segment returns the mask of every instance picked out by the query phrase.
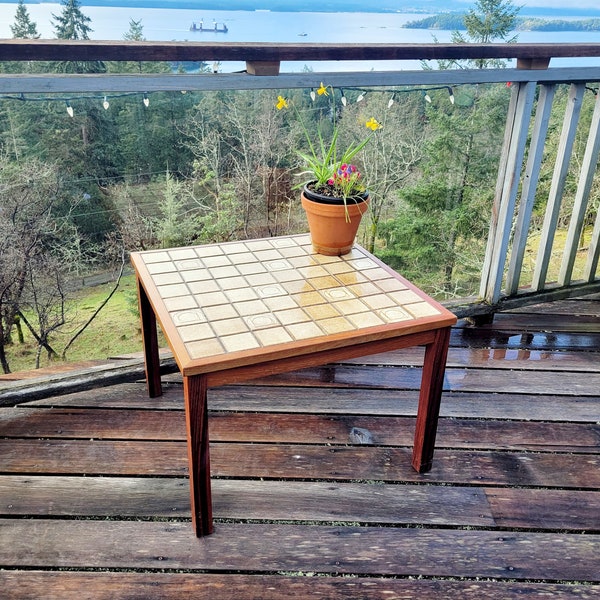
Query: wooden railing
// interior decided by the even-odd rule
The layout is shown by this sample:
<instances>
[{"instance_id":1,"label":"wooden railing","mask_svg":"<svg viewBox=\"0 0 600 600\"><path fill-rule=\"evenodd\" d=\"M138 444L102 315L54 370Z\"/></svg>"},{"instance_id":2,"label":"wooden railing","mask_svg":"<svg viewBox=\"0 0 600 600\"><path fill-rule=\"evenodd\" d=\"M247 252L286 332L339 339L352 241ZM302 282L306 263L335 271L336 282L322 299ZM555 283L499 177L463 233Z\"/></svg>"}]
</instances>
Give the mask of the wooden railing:
<instances>
[{"instance_id":1,"label":"wooden railing","mask_svg":"<svg viewBox=\"0 0 600 600\"><path fill-rule=\"evenodd\" d=\"M600 44L422 44L305 44L142 42L37 40L0 40L0 60L23 61L85 61L100 60L133 61L243 61L247 65L244 73L133 75L0 75L0 90L4 93L89 93L256 89L282 89L318 87L325 75L319 72L281 73L281 61L372 61L495 59L516 59L516 68L496 69L410 70L357 71L326 73L327 84L338 87L427 86L512 82L512 93L499 169L479 298L457 311L467 316L492 312L500 306L537 301L540 296L560 297L600 290L600 281L596 274L600 253L600 218L596 218L587 254L583 281L573 281L573 266L588 205L600 147L600 93L597 98L580 172L575 201L557 283L547 279L566 177L578 125L583 94L590 83L600 82L600 67L548 68L551 58L600 57ZM532 283L523 289L520 282L550 112L556 87L565 84L571 86Z\"/></svg>"}]
</instances>

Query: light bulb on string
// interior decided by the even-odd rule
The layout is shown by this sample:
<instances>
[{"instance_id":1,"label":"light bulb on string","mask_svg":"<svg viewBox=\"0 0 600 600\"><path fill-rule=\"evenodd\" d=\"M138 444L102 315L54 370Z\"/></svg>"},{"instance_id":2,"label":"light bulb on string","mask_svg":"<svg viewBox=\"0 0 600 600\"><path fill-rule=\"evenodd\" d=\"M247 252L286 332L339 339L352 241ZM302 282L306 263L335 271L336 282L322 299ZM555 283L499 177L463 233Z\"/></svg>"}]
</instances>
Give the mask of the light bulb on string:
<instances>
[{"instance_id":1,"label":"light bulb on string","mask_svg":"<svg viewBox=\"0 0 600 600\"><path fill-rule=\"evenodd\" d=\"M313 102L316 100L316 93L314 89L311 89L310 93L310 97Z\"/></svg>"},{"instance_id":2,"label":"light bulb on string","mask_svg":"<svg viewBox=\"0 0 600 600\"><path fill-rule=\"evenodd\" d=\"M103 103L103 108L107 111L110 105L110 104L108 100L107 96L104 96Z\"/></svg>"},{"instance_id":3,"label":"light bulb on string","mask_svg":"<svg viewBox=\"0 0 600 600\"><path fill-rule=\"evenodd\" d=\"M428 92L425 92L424 97L425 101L428 103L432 103L432 99Z\"/></svg>"},{"instance_id":4,"label":"light bulb on string","mask_svg":"<svg viewBox=\"0 0 600 600\"><path fill-rule=\"evenodd\" d=\"M69 101L66 101L66 110L69 116L72 118L74 117L74 111Z\"/></svg>"},{"instance_id":5,"label":"light bulb on string","mask_svg":"<svg viewBox=\"0 0 600 600\"><path fill-rule=\"evenodd\" d=\"M363 101L365 97L365 92L361 92L357 98L356 103Z\"/></svg>"},{"instance_id":6,"label":"light bulb on string","mask_svg":"<svg viewBox=\"0 0 600 600\"><path fill-rule=\"evenodd\" d=\"M450 102L454 105L455 101L455 99L452 88L450 87L448 87L449 97Z\"/></svg>"},{"instance_id":7,"label":"light bulb on string","mask_svg":"<svg viewBox=\"0 0 600 600\"><path fill-rule=\"evenodd\" d=\"M389 100L387 104L387 107L388 109L391 108L394 103L395 99L395 95L393 93Z\"/></svg>"},{"instance_id":8,"label":"light bulb on string","mask_svg":"<svg viewBox=\"0 0 600 600\"><path fill-rule=\"evenodd\" d=\"M147 93L145 93L143 99L143 103L145 107L149 107L150 102L148 97Z\"/></svg>"},{"instance_id":9,"label":"light bulb on string","mask_svg":"<svg viewBox=\"0 0 600 600\"><path fill-rule=\"evenodd\" d=\"M344 107L347 106L347 99L344 92L342 88L340 88L341 94L341 102Z\"/></svg>"}]
</instances>

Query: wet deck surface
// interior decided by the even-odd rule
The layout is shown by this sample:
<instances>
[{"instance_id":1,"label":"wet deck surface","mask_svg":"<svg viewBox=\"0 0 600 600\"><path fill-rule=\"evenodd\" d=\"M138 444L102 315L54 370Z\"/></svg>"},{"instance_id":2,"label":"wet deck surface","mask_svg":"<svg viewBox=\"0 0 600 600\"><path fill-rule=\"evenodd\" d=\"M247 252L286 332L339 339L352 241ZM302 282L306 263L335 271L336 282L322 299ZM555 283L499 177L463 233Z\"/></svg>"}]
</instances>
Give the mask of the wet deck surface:
<instances>
[{"instance_id":1,"label":"wet deck surface","mask_svg":"<svg viewBox=\"0 0 600 600\"><path fill-rule=\"evenodd\" d=\"M209 397L215 534L198 541L191 532L182 387L178 375L168 376L164 397L149 400L142 382L121 384L0 408L0 584L5 598L83 599L280 598L595 598L600 594L600 300L589 298L537 306L497 316L493 324L478 328L463 322L453 330L433 470L420 476L409 466L423 350L412 349L212 390Z\"/></svg>"}]
</instances>

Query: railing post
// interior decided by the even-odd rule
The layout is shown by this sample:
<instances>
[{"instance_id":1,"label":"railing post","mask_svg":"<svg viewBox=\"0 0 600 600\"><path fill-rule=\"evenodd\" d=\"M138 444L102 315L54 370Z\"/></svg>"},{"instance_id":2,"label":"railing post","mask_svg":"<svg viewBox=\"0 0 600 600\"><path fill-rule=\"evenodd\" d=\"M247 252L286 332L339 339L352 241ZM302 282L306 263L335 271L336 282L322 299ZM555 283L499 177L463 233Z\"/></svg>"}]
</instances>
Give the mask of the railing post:
<instances>
[{"instance_id":1,"label":"railing post","mask_svg":"<svg viewBox=\"0 0 600 600\"><path fill-rule=\"evenodd\" d=\"M520 175L529 128L536 86L536 82L529 81L516 84L513 88L509 109L494 201L480 291L480 296L490 304L495 304L499 300L518 188Z\"/></svg>"},{"instance_id":2,"label":"railing post","mask_svg":"<svg viewBox=\"0 0 600 600\"><path fill-rule=\"evenodd\" d=\"M571 84L568 103L565 113L560 141L549 195L532 283L532 289L538 291L544 289L560 210L561 202L577 128L585 86L585 83Z\"/></svg>"},{"instance_id":3,"label":"railing post","mask_svg":"<svg viewBox=\"0 0 600 600\"><path fill-rule=\"evenodd\" d=\"M545 84L540 87L540 91L529 149L527 163L523 179L518 214L513 236L512 248L506 282L506 291L508 295L514 295L518 289L525 251L527 245L529 229L536 193L540 170L556 86L552 84Z\"/></svg>"},{"instance_id":4,"label":"railing post","mask_svg":"<svg viewBox=\"0 0 600 600\"><path fill-rule=\"evenodd\" d=\"M570 284L588 203L589 197L593 182L600 149L600 94L597 94L595 106L582 166L566 242L558 280L559 285L564 286ZM593 279L593 275L589 280Z\"/></svg>"}]
</instances>

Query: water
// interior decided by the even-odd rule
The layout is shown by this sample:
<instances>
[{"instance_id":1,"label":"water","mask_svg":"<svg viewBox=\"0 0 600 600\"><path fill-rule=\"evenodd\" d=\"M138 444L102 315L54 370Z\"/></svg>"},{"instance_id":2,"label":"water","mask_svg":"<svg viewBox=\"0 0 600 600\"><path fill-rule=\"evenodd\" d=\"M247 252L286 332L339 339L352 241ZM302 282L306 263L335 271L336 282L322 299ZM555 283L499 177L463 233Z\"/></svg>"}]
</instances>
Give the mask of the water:
<instances>
[{"instance_id":1,"label":"water","mask_svg":"<svg viewBox=\"0 0 600 600\"><path fill-rule=\"evenodd\" d=\"M120 40L127 31L131 20L141 21L145 38L151 41L264 42L299 43L434 43L434 38L441 42L450 42L451 31L439 30L406 29L402 26L408 22L429 16L422 14L392 13L332 13L249 11L228 11L123 7L110 7L84 6L83 13L91 18L91 40ZM365 61L346 62L284 63L281 71L300 71L307 65L317 71L388 69L420 69L419 61L390 61L376 65ZM555 43L600 42L600 32L519 32L519 42L551 42ZM60 4L26 4L31 20L35 22L42 38L53 38L52 15L60 13ZM12 38L10 26L14 21L16 5L0 3L0 38ZM228 27L228 33L190 32L190 25L201 20L209 27L215 21ZM551 66L583 66L600 64L600 58L553 59ZM227 63L222 65L223 72L235 71L245 67L240 63Z\"/></svg>"}]
</instances>

